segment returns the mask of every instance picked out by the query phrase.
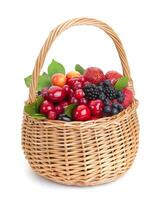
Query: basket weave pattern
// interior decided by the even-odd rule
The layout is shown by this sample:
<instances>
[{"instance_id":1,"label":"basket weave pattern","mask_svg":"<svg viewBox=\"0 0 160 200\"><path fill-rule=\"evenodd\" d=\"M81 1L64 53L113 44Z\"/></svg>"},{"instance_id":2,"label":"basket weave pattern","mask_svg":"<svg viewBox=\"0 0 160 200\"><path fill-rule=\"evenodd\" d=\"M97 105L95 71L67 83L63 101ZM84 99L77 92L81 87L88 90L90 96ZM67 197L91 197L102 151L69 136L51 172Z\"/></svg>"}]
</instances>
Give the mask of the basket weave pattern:
<instances>
[{"instance_id":1,"label":"basket weave pattern","mask_svg":"<svg viewBox=\"0 0 160 200\"><path fill-rule=\"evenodd\" d=\"M34 171L43 176L49 179L63 184L84 186L89 185L95 185L115 180L129 169L135 158L138 146L139 125L136 111L138 103L135 99L134 102L126 109L117 115L84 122L66 122L55 120L41 120L35 119L24 113L23 117L22 134L22 144L26 158ZM60 33L72 26L77 25L94 25L104 30L113 40L119 54L124 75L128 76L129 80L129 85L133 90L133 85L125 52L120 40L114 31L106 24L98 20L86 18L72 19L56 27L50 34L40 52L32 75L33 79L30 88L28 103L34 102L36 97L36 89L39 75L47 53L52 43Z\"/></svg>"}]
</instances>

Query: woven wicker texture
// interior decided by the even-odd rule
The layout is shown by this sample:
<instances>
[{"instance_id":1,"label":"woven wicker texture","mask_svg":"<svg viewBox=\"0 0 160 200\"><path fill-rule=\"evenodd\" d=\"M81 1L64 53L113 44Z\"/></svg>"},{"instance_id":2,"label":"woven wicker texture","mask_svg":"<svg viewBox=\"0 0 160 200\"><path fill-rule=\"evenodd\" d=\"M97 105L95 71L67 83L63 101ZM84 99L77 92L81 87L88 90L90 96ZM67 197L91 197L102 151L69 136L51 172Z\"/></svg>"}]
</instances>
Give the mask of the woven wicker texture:
<instances>
[{"instance_id":1,"label":"woven wicker texture","mask_svg":"<svg viewBox=\"0 0 160 200\"><path fill-rule=\"evenodd\" d=\"M44 177L57 182L70 185L77 185L82 186L102 184L103 183L113 181L129 169L135 158L138 146L139 125L136 110L138 103L137 99L128 108L117 115L112 117L107 117L96 120L81 122L64 122L56 120L42 120L34 119L25 113L24 113L22 129L22 144L26 158L33 170ZM65 30L72 26L79 25L93 25L105 31L112 39L116 47L122 64L123 74L129 77L129 85L133 90L133 85L127 60L126 55L121 42L116 33L105 23L94 19L86 18L79 18L77 19L69 20L55 28L49 35L38 56L32 76L33 77L29 92L29 98L28 103L34 102L36 97L36 89L39 75L47 53L53 41Z\"/></svg>"}]
</instances>

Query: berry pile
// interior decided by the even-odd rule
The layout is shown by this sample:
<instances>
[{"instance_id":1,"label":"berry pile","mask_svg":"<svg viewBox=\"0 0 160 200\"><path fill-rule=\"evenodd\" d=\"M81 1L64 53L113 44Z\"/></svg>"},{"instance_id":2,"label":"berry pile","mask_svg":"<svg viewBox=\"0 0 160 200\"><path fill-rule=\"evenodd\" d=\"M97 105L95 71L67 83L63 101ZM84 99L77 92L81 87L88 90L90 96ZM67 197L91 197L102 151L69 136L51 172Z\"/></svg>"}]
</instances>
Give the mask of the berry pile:
<instances>
[{"instance_id":1,"label":"berry pile","mask_svg":"<svg viewBox=\"0 0 160 200\"><path fill-rule=\"evenodd\" d=\"M45 118L46 117L51 120L60 120L69 122L72 121L81 121L94 120L103 117L107 117L112 116L117 114L129 106L133 101L134 97L132 92L127 86L128 82L128 78L123 76L117 72L113 71L109 71L105 75L101 69L95 67L91 67L84 69L78 65L77 71L71 71L65 75L65 70L63 66L55 61L52 61L49 70L50 74L45 74L49 80L48 84L43 85L40 81L38 87L42 88L37 95L43 99L39 105L38 113L27 113L35 117L41 117ZM32 110L28 108L28 107L32 105L28 105L27 109L25 109L26 112ZM59 68L56 67L59 65ZM60 69L58 73L58 69Z\"/></svg>"}]
</instances>

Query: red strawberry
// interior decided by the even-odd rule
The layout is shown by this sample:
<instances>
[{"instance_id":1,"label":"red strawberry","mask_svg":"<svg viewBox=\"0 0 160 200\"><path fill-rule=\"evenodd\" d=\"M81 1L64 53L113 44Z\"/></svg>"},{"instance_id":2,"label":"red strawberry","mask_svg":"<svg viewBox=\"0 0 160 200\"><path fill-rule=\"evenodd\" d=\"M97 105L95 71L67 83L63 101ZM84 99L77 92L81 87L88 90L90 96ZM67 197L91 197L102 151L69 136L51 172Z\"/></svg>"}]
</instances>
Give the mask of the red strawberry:
<instances>
[{"instance_id":1,"label":"red strawberry","mask_svg":"<svg viewBox=\"0 0 160 200\"><path fill-rule=\"evenodd\" d=\"M124 108L127 108L133 101L134 97L133 93L130 89L126 88L125 87L122 91L124 95L124 100L122 104Z\"/></svg>"},{"instance_id":2,"label":"red strawberry","mask_svg":"<svg viewBox=\"0 0 160 200\"><path fill-rule=\"evenodd\" d=\"M119 73L115 71L109 71L105 74L105 78L108 80L110 80L112 85L114 85L117 81L118 79L122 77L123 76Z\"/></svg>"},{"instance_id":3,"label":"red strawberry","mask_svg":"<svg viewBox=\"0 0 160 200\"><path fill-rule=\"evenodd\" d=\"M84 77L86 80L87 81L88 81L95 84L99 83L105 80L105 78L104 74L102 70L96 67L90 67L86 69L84 73Z\"/></svg>"}]
</instances>

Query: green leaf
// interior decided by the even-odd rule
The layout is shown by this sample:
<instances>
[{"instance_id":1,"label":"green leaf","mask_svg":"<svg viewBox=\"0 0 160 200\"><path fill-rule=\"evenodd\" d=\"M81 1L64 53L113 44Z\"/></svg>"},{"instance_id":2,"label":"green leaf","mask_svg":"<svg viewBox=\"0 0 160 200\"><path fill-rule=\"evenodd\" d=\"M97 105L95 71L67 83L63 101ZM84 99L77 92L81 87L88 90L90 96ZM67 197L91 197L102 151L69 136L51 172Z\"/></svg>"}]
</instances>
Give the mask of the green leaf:
<instances>
[{"instance_id":1,"label":"green leaf","mask_svg":"<svg viewBox=\"0 0 160 200\"><path fill-rule=\"evenodd\" d=\"M85 69L81 66L78 64L76 64L75 69L77 71L82 75L84 74Z\"/></svg>"},{"instance_id":2,"label":"green leaf","mask_svg":"<svg viewBox=\"0 0 160 200\"><path fill-rule=\"evenodd\" d=\"M37 114L32 114L31 116L36 119L46 119L47 117L46 116L42 114L36 113Z\"/></svg>"},{"instance_id":3,"label":"green leaf","mask_svg":"<svg viewBox=\"0 0 160 200\"><path fill-rule=\"evenodd\" d=\"M25 112L30 115L36 114L36 109L37 111L36 106L36 104L34 103L30 103L32 104L26 104L24 107Z\"/></svg>"},{"instance_id":4,"label":"green leaf","mask_svg":"<svg viewBox=\"0 0 160 200\"><path fill-rule=\"evenodd\" d=\"M50 78L48 74L44 72L39 78L37 89L39 91L41 91L44 87L48 87L51 86ZM29 87L32 81L32 75L29 76L24 79L24 80L27 87Z\"/></svg>"},{"instance_id":5,"label":"green leaf","mask_svg":"<svg viewBox=\"0 0 160 200\"><path fill-rule=\"evenodd\" d=\"M31 83L32 79L32 75L30 75L25 78L24 79L26 86L29 87Z\"/></svg>"},{"instance_id":6,"label":"green leaf","mask_svg":"<svg viewBox=\"0 0 160 200\"><path fill-rule=\"evenodd\" d=\"M36 107L36 112L38 113L39 112L39 108L42 103L44 100L45 99L41 96L38 96L35 103Z\"/></svg>"},{"instance_id":7,"label":"green leaf","mask_svg":"<svg viewBox=\"0 0 160 200\"><path fill-rule=\"evenodd\" d=\"M51 86L50 78L47 73L44 72L39 78L37 90L40 91L45 87L47 87Z\"/></svg>"},{"instance_id":8,"label":"green leaf","mask_svg":"<svg viewBox=\"0 0 160 200\"><path fill-rule=\"evenodd\" d=\"M53 59L51 63L48 67L48 74L50 77L54 74L59 73L65 74L65 70L64 66Z\"/></svg>"},{"instance_id":9,"label":"green leaf","mask_svg":"<svg viewBox=\"0 0 160 200\"><path fill-rule=\"evenodd\" d=\"M116 88L114 89L121 90L126 87L127 87L128 83L128 77L122 77L120 78L119 78L114 87Z\"/></svg>"},{"instance_id":10,"label":"green leaf","mask_svg":"<svg viewBox=\"0 0 160 200\"><path fill-rule=\"evenodd\" d=\"M72 117L73 110L78 106L75 104L71 104L69 105L65 108L64 112L68 117Z\"/></svg>"},{"instance_id":11,"label":"green leaf","mask_svg":"<svg viewBox=\"0 0 160 200\"><path fill-rule=\"evenodd\" d=\"M41 96L38 96L35 102L34 103L26 104L24 107L25 112L32 116L32 115L39 114L39 107L43 101L45 99Z\"/></svg>"}]
</instances>

